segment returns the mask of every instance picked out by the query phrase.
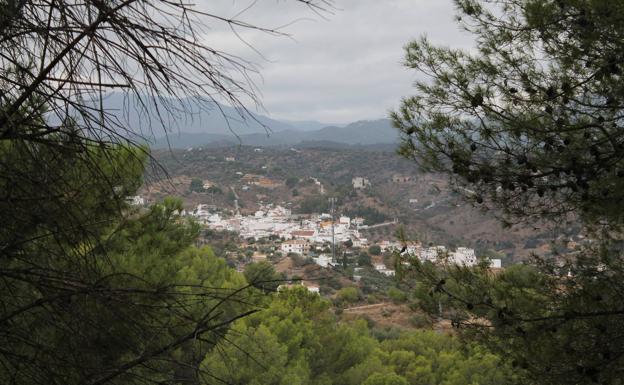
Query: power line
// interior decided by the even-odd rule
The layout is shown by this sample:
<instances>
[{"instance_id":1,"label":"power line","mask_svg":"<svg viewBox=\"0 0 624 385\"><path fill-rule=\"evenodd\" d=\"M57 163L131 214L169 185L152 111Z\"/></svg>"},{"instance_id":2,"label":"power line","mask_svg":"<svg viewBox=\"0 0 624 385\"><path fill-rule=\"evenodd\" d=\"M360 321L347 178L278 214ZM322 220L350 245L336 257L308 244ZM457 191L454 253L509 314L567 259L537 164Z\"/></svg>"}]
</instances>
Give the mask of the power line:
<instances>
[{"instance_id":1,"label":"power line","mask_svg":"<svg viewBox=\"0 0 624 385\"><path fill-rule=\"evenodd\" d=\"M331 222L332 234L332 260L335 264L336 261L335 248L335 232L334 228L335 220L335 204L338 198L334 197L329 197L329 201L331 205L331 212L330 210L332 223Z\"/></svg>"}]
</instances>

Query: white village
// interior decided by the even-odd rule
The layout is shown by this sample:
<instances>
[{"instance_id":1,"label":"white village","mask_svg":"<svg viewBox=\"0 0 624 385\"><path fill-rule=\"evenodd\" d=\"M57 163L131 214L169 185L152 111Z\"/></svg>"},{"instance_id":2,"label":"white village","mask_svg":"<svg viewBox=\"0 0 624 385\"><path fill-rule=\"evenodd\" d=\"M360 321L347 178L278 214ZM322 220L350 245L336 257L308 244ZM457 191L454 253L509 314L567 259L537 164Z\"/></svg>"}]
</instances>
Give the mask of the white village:
<instances>
[{"instance_id":1,"label":"white village","mask_svg":"<svg viewBox=\"0 0 624 385\"><path fill-rule=\"evenodd\" d=\"M363 248L371 246L368 240L360 232L369 227L361 217L351 218L343 215L335 217L328 213L312 215L296 215L283 206L270 204L261 205L259 210L253 215L244 216L239 214L228 216L205 204L200 204L194 210L184 213L210 229L217 231L229 231L238 233L241 238L258 240L263 239L273 239L279 241L279 249L284 255L294 253L306 257L310 256L315 263L323 267L330 267L338 263L332 255L323 253L317 254L310 251L326 248L339 244L349 243L350 247ZM473 248L459 247L450 251L445 245L426 246L419 242L405 242L384 240L376 243L382 252L400 252L405 259L417 258L421 261L469 266L475 266L479 261ZM381 264L374 264L375 270L392 277L396 272L392 267ZM500 268L500 259L489 260L491 268Z\"/></svg>"}]
</instances>

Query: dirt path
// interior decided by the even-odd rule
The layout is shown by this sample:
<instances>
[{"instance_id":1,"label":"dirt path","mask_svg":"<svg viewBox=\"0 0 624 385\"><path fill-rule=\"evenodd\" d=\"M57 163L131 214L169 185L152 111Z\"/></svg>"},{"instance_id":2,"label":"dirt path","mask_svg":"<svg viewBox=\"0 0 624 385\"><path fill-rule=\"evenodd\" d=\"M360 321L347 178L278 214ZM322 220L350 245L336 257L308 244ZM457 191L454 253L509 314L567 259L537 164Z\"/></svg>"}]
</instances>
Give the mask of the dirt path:
<instances>
[{"instance_id":1,"label":"dirt path","mask_svg":"<svg viewBox=\"0 0 624 385\"><path fill-rule=\"evenodd\" d=\"M378 304L365 305L343 309L344 312L350 312L362 310L367 310L374 309L386 306L390 306L393 304L389 303L376 303Z\"/></svg>"}]
</instances>

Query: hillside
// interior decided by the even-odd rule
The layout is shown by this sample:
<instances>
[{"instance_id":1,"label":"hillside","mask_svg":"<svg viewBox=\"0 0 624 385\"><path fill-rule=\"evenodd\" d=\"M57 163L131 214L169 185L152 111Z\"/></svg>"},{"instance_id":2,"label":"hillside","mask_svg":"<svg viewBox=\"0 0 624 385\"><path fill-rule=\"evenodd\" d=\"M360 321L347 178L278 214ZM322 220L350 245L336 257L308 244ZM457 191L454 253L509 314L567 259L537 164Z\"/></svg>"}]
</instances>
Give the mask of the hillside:
<instances>
[{"instance_id":1,"label":"hillside","mask_svg":"<svg viewBox=\"0 0 624 385\"><path fill-rule=\"evenodd\" d=\"M487 213L465 203L456 192L451 190L445 178L439 175L420 173L414 164L389 151L345 147L338 149L303 147L288 149L234 146L221 148L198 148L181 151L155 150L153 156L169 173L170 179L148 181L144 190L149 199L159 199L166 195L181 195L189 209L200 203L212 204L218 207L233 209L236 196L242 214L253 214L260 203L277 203L291 208L296 213L308 213L328 210L327 196L338 196L337 212L353 216L362 216L371 224L397 219L405 228L409 237L428 243L438 243L453 246L471 246L482 252L487 251L501 253L509 258L521 258L544 247L544 242L550 235L526 228L504 229L492 213ZM385 226L366 231L366 236L372 240L393 239L397 226ZM215 186L207 192L188 192L192 177ZM371 187L361 190L354 190L351 179L356 176L369 179ZM268 181L266 185L249 185L245 180L251 175L260 176ZM314 178L322 184L325 194L321 194L321 187L309 178Z\"/></svg>"}]
</instances>

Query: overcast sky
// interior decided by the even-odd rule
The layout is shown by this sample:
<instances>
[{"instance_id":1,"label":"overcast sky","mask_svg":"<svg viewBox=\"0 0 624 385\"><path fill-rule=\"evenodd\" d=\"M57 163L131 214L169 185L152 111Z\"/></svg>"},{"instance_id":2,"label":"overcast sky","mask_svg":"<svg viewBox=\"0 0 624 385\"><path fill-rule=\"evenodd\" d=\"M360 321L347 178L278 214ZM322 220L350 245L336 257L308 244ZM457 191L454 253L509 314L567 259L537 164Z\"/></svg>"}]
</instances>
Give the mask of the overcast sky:
<instances>
[{"instance_id":1,"label":"overcast sky","mask_svg":"<svg viewBox=\"0 0 624 385\"><path fill-rule=\"evenodd\" d=\"M242 41L226 25L215 23L205 37L210 45L245 58L258 65L262 77L255 78L266 114L273 118L295 120L316 120L328 123L346 123L359 120L386 117L389 110L397 106L402 96L409 95L416 73L402 66L404 45L409 41L425 34L435 43L460 48L468 48L472 43L471 37L461 30L454 20L455 11L451 0L335 0L333 11L320 17L292 0L259 0L255 2L239 0L219 0L203 3L205 7L216 14L232 17L252 4L255 4L237 18L244 21L271 28L294 22L281 30L293 37L276 37L257 31L237 29ZM248 47L246 43L254 47L261 55Z\"/></svg>"}]
</instances>

